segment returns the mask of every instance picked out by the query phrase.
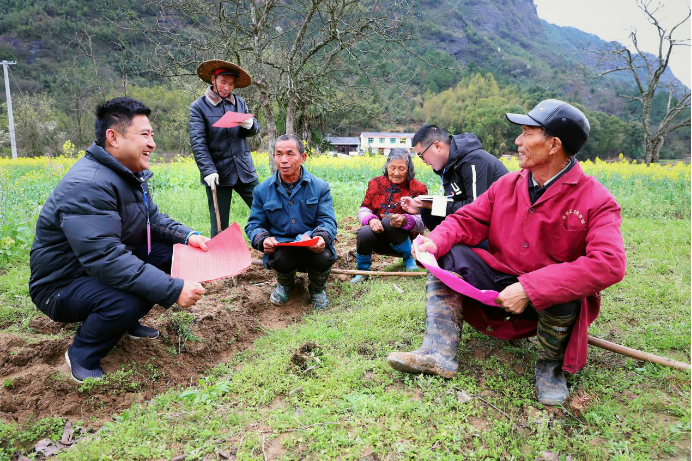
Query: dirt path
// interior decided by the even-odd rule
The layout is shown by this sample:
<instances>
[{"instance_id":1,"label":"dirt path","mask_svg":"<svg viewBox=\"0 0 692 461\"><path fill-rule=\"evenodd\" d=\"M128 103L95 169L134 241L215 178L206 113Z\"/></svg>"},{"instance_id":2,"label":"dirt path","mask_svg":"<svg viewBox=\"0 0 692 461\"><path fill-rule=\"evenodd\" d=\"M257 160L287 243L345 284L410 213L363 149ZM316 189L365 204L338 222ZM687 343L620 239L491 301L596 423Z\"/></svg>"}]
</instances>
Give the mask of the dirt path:
<instances>
[{"instance_id":1,"label":"dirt path","mask_svg":"<svg viewBox=\"0 0 692 461\"><path fill-rule=\"evenodd\" d=\"M240 276L236 287L228 280L206 283L207 293L192 309L171 308L168 312L158 305L142 320L143 324L159 329L162 335L156 340L134 340L125 336L101 364L110 377L105 383L83 387L72 380L63 355L71 342L75 325L57 323L40 314L28 324L35 334L21 335L0 333L0 412L1 419L20 423L49 416L81 421L96 428L113 415L131 406L134 401L142 403L173 386L194 384L200 374L219 363L227 361L236 353L250 347L263 331L283 328L297 321L313 308L307 303L307 278L302 275L287 304L281 307L272 306L267 299L276 282L273 273L261 267L253 266ZM345 218L339 225L339 240L336 245L338 258L335 267L355 269L355 218ZM327 290L332 298L338 295L340 283L350 277L341 275L331 277ZM395 258L375 256L373 269L379 270L394 262ZM261 254L252 250L252 257L260 260Z\"/></svg>"}]
</instances>

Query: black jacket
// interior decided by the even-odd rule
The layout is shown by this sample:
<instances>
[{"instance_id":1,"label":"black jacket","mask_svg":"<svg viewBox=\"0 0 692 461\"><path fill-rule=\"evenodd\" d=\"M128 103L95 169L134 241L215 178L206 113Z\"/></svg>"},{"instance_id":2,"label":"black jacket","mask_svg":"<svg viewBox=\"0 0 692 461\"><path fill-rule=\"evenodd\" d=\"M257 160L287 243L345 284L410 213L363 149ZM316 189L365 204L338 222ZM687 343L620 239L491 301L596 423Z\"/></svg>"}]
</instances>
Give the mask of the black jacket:
<instances>
[{"instance_id":1,"label":"black jacket","mask_svg":"<svg viewBox=\"0 0 692 461\"><path fill-rule=\"evenodd\" d=\"M205 176L215 173L219 173L219 185L233 186L239 181L243 183L250 183L258 179L246 138L254 136L259 133L259 125L255 118L252 129L247 130L239 126L231 128L216 128L211 126L227 112L248 113L248 108L242 97L234 95L235 105L213 93L208 89L206 93L190 105L190 133L191 145L196 162L200 170L202 184Z\"/></svg>"},{"instance_id":2,"label":"black jacket","mask_svg":"<svg viewBox=\"0 0 692 461\"><path fill-rule=\"evenodd\" d=\"M478 138L473 133L464 133L460 135L450 136L450 150L448 160L442 171L434 171L442 177L442 185L446 196L452 195L453 201L447 204L446 215L452 214L460 208L472 202L489 188L491 184L509 172L501 161L484 150ZM421 209L421 216L426 226L432 231L444 218L431 215L431 209ZM432 188L433 193L437 192Z\"/></svg>"},{"instance_id":3,"label":"black jacket","mask_svg":"<svg viewBox=\"0 0 692 461\"><path fill-rule=\"evenodd\" d=\"M159 211L149 194L147 180L153 175L149 170L134 174L98 145L92 144L59 183L42 208L37 223L35 236L30 255L31 278L29 284L30 295L40 310L50 315L52 295L79 277L91 276L112 287L132 293L166 307L174 303L180 295L184 281L172 277L155 267L144 262L132 254L132 250L147 243L146 220L143 190L147 191L152 240L168 243L183 243L192 229L177 223Z\"/></svg>"}]
</instances>

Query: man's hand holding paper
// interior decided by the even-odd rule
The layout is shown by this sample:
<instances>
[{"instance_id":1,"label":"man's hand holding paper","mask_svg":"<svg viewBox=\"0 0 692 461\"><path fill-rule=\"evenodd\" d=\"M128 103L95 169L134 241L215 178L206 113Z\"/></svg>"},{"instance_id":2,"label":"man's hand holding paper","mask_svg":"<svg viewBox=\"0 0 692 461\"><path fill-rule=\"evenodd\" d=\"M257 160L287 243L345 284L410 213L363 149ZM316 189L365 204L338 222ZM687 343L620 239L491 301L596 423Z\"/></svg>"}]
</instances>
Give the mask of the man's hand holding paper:
<instances>
[{"instance_id":1,"label":"man's hand holding paper","mask_svg":"<svg viewBox=\"0 0 692 461\"><path fill-rule=\"evenodd\" d=\"M187 243L188 245L199 249L206 252L208 249L206 243L210 241L211 239L207 237L201 235L197 235L193 234L189 238Z\"/></svg>"},{"instance_id":2,"label":"man's hand holding paper","mask_svg":"<svg viewBox=\"0 0 692 461\"><path fill-rule=\"evenodd\" d=\"M528 296L520 282L517 282L508 286L501 292L499 294L495 300L495 303L509 313L515 314L519 314L523 312L529 304L529 300Z\"/></svg>"},{"instance_id":3,"label":"man's hand holding paper","mask_svg":"<svg viewBox=\"0 0 692 461\"><path fill-rule=\"evenodd\" d=\"M263 243L264 253L269 254L273 254L276 250L276 245L279 243L275 237L268 237L264 239Z\"/></svg>"},{"instance_id":4,"label":"man's hand holding paper","mask_svg":"<svg viewBox=\"0 0 692 461\"><path fill-rule=\"evenodd\" d=\"M319 236L317 238L317 243L313 245L308 247L308 249L314 253L322 253L325 249L326 245L324 240L323 237ZM303 239L304 240L309 240L310 238L309 236L305 235L304 234Z\"/></svg>"},{"instance_id":5,"label":"man's hand holding paper","mask_svg":"<svg viewBox=\"0 0 692 461\"><path fill-rule=\"evenodd\" d=\"M433 255L437 252L437 247L434 241L420 234L414 241L412 247L412 253L414 257L420 261L419 252L427 252Z\"/></svg>"}]
</instances>

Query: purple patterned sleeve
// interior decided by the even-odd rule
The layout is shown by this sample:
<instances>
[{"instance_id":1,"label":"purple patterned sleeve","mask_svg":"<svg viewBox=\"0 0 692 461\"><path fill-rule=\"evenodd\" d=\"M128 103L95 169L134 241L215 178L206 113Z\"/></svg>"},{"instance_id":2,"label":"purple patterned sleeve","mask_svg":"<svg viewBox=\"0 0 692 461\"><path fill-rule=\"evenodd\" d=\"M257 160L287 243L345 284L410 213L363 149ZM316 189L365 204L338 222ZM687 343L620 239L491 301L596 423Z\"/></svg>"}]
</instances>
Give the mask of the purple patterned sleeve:
<instances>
[{"instance_id":1,"label":"purple patterned sleeve","mask_svg":"<svg viewBox=\"0 0 692 461\"><path fill-rule=\"evenodd\" d=\"M367 225L371 219L378 219L378 218L373 212L372 214L372 210L366 207L360 207L357 213L357 218L361 225Z\"/></svg>"},{"instance_id":2,"label":"purple patterned sleeve","mask_svg":"<svg viewBox=\"0 0 692 461\"><path fill-rule=\"evenodd\" d=\"M412 233L421 234L423 233L425 228L424 224L420 215L411 215L405 213L402 215L406 217L406 223L402 227L402 229Z\"/></svg>"},{"instance_id":3,"label":"purple patterned sleeve","mask_svg":"<svg viewBox=\"0 0 692 461\"><path fill-rule=\"evenodd\" d=\"M402 227L403 230L410 231L415 225L415 220L412 215L408 214L403 214L404 217L406 217L406 222Z\"/></svg>"}]
</instances>

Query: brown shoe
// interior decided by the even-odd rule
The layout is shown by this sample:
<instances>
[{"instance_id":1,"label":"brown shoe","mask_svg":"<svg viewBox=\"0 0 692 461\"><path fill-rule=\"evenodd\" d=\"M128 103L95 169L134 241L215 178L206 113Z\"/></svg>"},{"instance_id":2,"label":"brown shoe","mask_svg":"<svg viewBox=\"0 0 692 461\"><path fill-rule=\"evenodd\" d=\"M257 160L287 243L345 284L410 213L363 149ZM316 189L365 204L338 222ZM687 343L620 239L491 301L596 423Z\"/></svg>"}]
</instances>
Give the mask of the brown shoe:
<instances>
[{"instance_id":1,"label":"brown shoe","mask_svg":"<svg viewBox=\"0 0 692 461\"><path fill-rule=\"evenodd\" d=\"M426 332L421 347L411 352L393 352L388 356L387 360L391 367L401 372L433 374L447 378L451 378L456 374L458 367L456 357L461 335L461 328L463 321L461 311L461 295L449 288L433 275L428 273L426 284Z\"/></svg>"},{"instance_id":2,"label":"brown shoe","mask_svg":"<svg viewBox=\"0 0 692 461\"><path fill-rule=\"evenodd\" d=\"M537 359L535 370L536 378L536 382L535 386L537 399L541 404L549 406L560 406L567 400L569 393L566 383L566 379L562 367L562 361L548 360Z\"/></svg>"}]
</instances>

